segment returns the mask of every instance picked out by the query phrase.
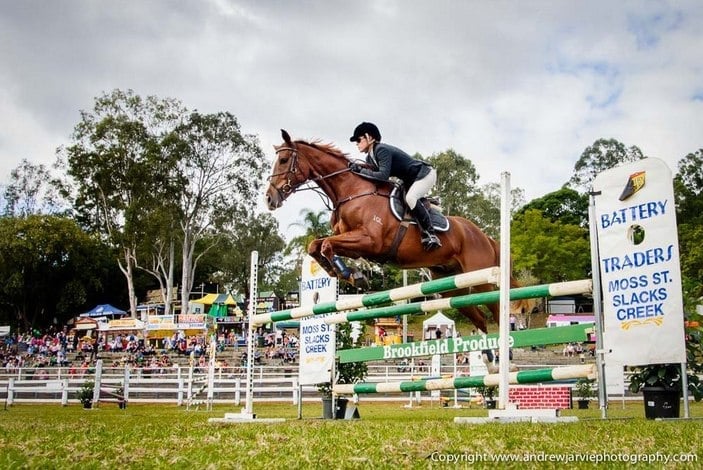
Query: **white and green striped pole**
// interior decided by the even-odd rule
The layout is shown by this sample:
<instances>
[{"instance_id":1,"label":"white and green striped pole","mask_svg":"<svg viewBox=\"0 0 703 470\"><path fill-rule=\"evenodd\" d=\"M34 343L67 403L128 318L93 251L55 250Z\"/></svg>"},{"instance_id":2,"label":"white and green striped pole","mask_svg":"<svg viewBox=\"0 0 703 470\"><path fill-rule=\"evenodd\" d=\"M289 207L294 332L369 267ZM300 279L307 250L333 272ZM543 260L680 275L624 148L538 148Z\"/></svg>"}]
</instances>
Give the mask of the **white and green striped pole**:
<instances>
[{"instance_id":1,"label":"white and green striped pole","mask_svg":"<svg viewBox=\"0 0 703 470\"><path fill-rule=\"evenodd\" d=\"M310 316L337 312L365 307L371 307L388 304L393 302L415 298L485 284L497 284L499 276L499 267L492 267L457 275L375 293L366 294L360 297L344 299L336 301L301 307L253 316L252 321L255 326L273 322L302 318Z\"/></svg>"},{"instance_id":2,"label":"white and green striped pole","mask_svg":"<svg viewBox=\"0 0 703 470\"><path fill-rule=\"evenodd\" d=\"M398 393L439 390L471 388L483 386L498 386L500 381L500 374L490 374L483 376L458 377L397 382L344 384L336 384L333 389L334 394L341 395L383 393ZM561 367L529 370L509 373L509 384L526 384L548 382L580 378L595 378L597 372L594 364Z\"/></svg>"},{"instance_id":3,"label":"white and green striped pole","mask_svg":"<svg viewBox=\"0 0 703 470\"><path fill-rule=\"evenodd\" d=\"M415 314L440 310L495 303L499 301L500 291L488 291L490 292L479 293L427 301L382 307L373 309L339 313L325 317L324 321L328 324L344 323L351 321L359 321L377 318L393 317L399 315ZM510 300L516 300L541 297L571 295L591 292L593 282L589 279L524 287L510 289Z\"/></svg>"}]
</instances>

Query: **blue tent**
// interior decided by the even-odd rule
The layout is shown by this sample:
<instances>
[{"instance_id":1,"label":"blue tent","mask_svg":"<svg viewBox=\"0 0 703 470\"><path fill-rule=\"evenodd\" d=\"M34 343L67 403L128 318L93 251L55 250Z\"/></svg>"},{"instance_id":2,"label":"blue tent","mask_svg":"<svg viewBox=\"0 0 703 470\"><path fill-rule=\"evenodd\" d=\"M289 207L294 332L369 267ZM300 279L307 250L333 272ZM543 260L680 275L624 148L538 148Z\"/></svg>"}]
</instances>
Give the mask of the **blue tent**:
<instances>
[{"instance_id":1,"label":"blue tent","mask_svg":"<svg viewBox=\"0 0 703 470\"><path fill-rule=\"evenodd\" d=\"M91 310L87 312L80 315L80 316L87 317L118 316L126 313L125 311L117 308L109 304L100 304L95 307Z\"/></svg>"}]
</instances>

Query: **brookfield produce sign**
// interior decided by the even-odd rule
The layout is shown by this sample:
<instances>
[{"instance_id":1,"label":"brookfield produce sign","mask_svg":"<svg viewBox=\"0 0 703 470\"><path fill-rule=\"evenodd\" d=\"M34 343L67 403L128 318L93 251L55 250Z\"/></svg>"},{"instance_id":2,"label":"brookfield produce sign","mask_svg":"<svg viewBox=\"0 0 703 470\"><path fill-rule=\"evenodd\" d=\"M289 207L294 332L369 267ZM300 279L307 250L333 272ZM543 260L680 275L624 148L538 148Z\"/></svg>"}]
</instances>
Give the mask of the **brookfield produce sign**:
<instances>
[{"instance_id":1,"label":"brookfield produce sign","mask_svg":"<svg viewBox=\"0 0 703 470\"><path fill-rule=\"evenodd\" d=\"M487 334L434 340L357 349L341 350L337 353L341 363L360 362L430 356L436 354L467 353L473 351L491 349L498 349L498 334ZM509 347L527 347L532 346L587 341L589 334L594 332L594 323L589 323L553 328L544 328L510 332Z\"/></svg>"}]
</instances>

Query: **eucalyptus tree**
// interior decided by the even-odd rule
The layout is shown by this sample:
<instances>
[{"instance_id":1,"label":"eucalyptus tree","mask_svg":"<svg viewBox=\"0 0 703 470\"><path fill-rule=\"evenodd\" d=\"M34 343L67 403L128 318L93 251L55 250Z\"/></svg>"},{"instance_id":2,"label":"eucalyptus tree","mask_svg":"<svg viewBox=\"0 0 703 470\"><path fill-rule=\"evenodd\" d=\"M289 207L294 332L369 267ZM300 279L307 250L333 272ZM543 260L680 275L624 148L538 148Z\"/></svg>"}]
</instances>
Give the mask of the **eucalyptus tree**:
<instances>
[{"instance_id":1,"label":"eucalyptus tree","mask_svg":"<svg viewBox=\"0 0 703 470\"><path fill-rule=\"evenodd\" d=\"M57 184L49 169L44 164L33 164L24 158L19 165L11 171L8 184L4 187L3 194L4 201L3 214L7 216L25 217L30 215L43 214L59 214L68 212L68 207L60 196Z\"/></svg>"},{"instance_id":2,"label":"eucalyptus tree","mask_svg":"<svg viewBox=\"0 0 703 470\"><path fill-rule=\"evenodd\" d=\"M182 123L173 131L164 144L164 151L177 163L171 171L173 179L179 182L179 189L174 193L177 216L176 222L180 239L182 265L181 288L181 302L182 308L185 314L199 259L217 245L217 234L243 229L256 206L264 179L264 174L268 172L270 165L266 160L255 136L243 134L236 117L227 112L204 114L194 111L185 116Z\"/></svg>"},{"instance_id":3,"label":"eucalyptus tree","mask_svg":"<svg viewBox=\"0 0 703 470\"><path fill-rule=\"evenodd\" d=\"M58 150L59 164L65 167L70 180L65 182L64 194L72 198L77 219L88 228L98 233L120 252L116 262L126 279L131 315L136 317L136 300L134 282L134 270L137 265L137 249L140 241L146 238L144 229L149 226L148 215L153 212L147 209L159 207L162 201L169 201L173 193L179 189L179 181L173 177L172 170L178 162L178 155L163 151L163 142L181 122L185 111L178 100L153 97L142 98L131 91L115 90L95 98L93 110L80 112L81 119L74 129L71 144Z\"/></svg>"},{"instance_id":4,"label":"eucalyptus tree","mask_svg":"<svg viewBox=\"0 0 703 470\"><path fill-rule=\"evenodd\" d=\"M614 139L607 139L601 138L585 149L577 161L574 167L574 173L565 186L584 193L588 191L593 180L599 173L624 163L636 161L645 158L641 151L638 147L634 146L627 147L622 143Z\"/></svg>"}]
</instances>

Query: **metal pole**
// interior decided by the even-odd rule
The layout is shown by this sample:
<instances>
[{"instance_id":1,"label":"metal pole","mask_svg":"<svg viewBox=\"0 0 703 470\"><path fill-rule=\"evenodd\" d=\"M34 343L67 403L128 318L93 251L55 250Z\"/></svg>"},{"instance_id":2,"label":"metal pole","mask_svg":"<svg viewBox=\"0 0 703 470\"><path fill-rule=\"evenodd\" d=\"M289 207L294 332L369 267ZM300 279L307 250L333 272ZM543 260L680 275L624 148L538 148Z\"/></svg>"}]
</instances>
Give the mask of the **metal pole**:
<instances>
[{"instance_id":1,"label":"metal pole","mask_svg":"<svg viewBox=\"0 0 703 470\"><path fill-rule=\"evenodd\" d=\"M247 391L245 406L245 413L253 415L253 375L254 353L254 330L256 326L252 321L253 317L256 312L256 303L258 296L258 291L257 287L258 283L258 251L252 251L251 255L250 276L250 292L248 310L248 331L247 354L247 369L246 373Z\"/></svg>"},{"instance_id":2,"label":"metal pole","mask_svg":"<svg viewBox=\"0 0 703 470\"><path fill-rule=\"evenodd\" d=\"M681 373L683 393L684 407L684 418L690 418L690 414L689 393L688 389L687 366L687 362L682 362L681 365Z\"/></svg>"},{"instance_id":3,"label":"metal pole","mask_svg":"<svg viewBox=\"0 0 703 470\"><path fill-rule=\"evenodd\" d=\"M511 205L510 190L510 172L501 172L501 215L500 238L500 283L499 336L499 371L500 375L499 388L499 409L507 409L509 397L509 324L510 304L510 273L511 269L510 256L510 209Z\"/></svg>"},{"instance_id":4,"label":"metal pole","mask_svg":"<svg viewBox=\"0 0 703 470\"><path fill-rule=\"evenodd\" d=\"M598 373L598 396L602 419L607 418L608 399L606 386L604 341L602 297L599 252L597 230L597 224L595 208L595 196L600 195L602 193L591 191L589 201L589 232L591 256L592 281L593 287L592 292L596 334L596 362Z\"/></svg>"}]
</instances>

